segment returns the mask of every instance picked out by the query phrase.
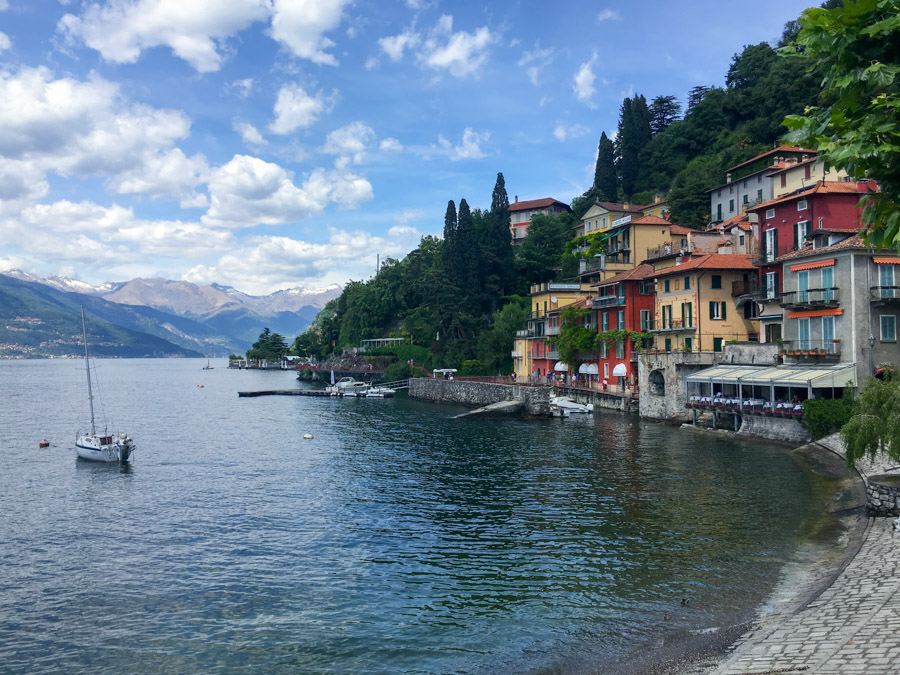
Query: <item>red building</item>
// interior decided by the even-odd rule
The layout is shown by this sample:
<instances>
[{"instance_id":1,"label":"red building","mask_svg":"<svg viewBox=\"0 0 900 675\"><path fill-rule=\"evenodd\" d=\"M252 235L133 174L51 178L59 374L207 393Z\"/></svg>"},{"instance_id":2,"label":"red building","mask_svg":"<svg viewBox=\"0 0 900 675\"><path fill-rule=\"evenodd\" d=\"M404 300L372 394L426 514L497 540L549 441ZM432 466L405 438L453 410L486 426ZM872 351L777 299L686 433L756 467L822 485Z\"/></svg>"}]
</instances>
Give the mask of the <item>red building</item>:
<instances>
[{"instance_id":1,"label":"red building","mask_svg":"<svg viewBox=\"0 0 900 675\"><path fill-rule=\"evenodd\" d=\"M753 207L747 211L757 216L759 224L759 287L758 296L764 304L769 301L760 316L763 341L775 341L781 337L781 309L775 305L782 292L781 264L774 262L778 257L803 248L815 233L823 234L829 231L853 231L861 228L862 209L857 205L864 194L878 191L875 181L851 182L818 181L812 185Z\"/></svg>"},{"instance_id":2,"label":"red building","mask_svg":"<svg viewBox=\"0 0 900 675\"><path fill-rule=\"evenodd\" d=\"M625 330L639 332L649 332L654 312L654 286L650 279L654 274L654 268L648 264L642 264L635 268L616 275L597 285L598 296L592 299L592 306L597 312L597 329L600 334L615 330ZM608 345L601 341L598 362L599 382L607 381L609 387L635 386L637 382L637 363L630 339Z\"/></svg>"}]
</instances>

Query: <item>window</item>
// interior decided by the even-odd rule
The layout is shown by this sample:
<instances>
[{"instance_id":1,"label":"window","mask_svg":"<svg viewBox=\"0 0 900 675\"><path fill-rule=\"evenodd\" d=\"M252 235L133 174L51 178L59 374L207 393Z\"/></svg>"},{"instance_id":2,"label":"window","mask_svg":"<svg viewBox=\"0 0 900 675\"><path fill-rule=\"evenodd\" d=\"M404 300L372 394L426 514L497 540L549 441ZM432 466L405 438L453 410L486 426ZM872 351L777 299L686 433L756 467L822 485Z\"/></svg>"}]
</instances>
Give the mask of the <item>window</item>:
<instances>
[{"instance_id":1,"label":"window","mask_svg":"<svg viewBox=\"0 0 900 675\"><path fill-rule=\"evenodd\" d=\"M748 184L748 180L747 182L746 178L743 182L743 187L746 188Z\"/></svg>"},{"instance_id":2,"label":"window","mask_svg":"<svg viewBox=\"0 0 900 675\"><path fill-rule=\"evenodd\" d=\"M749 198L748 194L745 193L743 196L743 204L748 204L749 202Z\"/></svg>"},{"instance_id":3,"label":"window","mask_svg":"<svg viewBox=\"0 0 900 675\"><path fill-rule=\"evenodd\" d=\"M608 379L609 377L609 365L608 363L604 363L604 369L603 373L604 379Z\"/></svg>"},{"instance_id":4,"label":"window","mask_svg":"<svg viewBox=\"0 0 900 675\"><path fill-rule=\"evenodd\" d=\"M770 208L766 210L765 214L765 218L768 219L773 219L775 216L775 210L774 208Z\"/></svg>"},{"instance_id":5,"label":"window","mask_svg":"<svg viewBox=\"0 0 900 675\"><path fill-rule=\"evenodd\" d=\"M800 221L795 225L794 232L794 250L798 250L803 248L806 240L811 232L809 221Z\"/></svg>"},{"instance_id":6,"label":"window","mask_svg":"<svg viewBox=\"0 0 900 675\"><path fill-rule=\"evenodd\" d=\"M831 302L834 298L834 270L831 266L827 268L823 268L821 274L821 278L822 298L824 302Z\"/></svg>"},{"instance_id":7,"label":"window","mask_svg":"<svg viewBox=\"0 0 900 675\"><path fill-rule=\"evenodd\" d=\"M778 254L778 244L777 229L773 229L765 230L762 242L762 258L763 262L770 262L774 261Z\"/></svg>"},{"instance_id":8,"label":"window","mask_svg":"<svg viewBox=\"0 0 900 675\"><path fill-rule=\"evenodd\" d=\"M729 185L729 194L732 194L734 191L734 187L733 185Z\"/></svg>"},{"instance_id":9,"label":"window","mask_svg":"<svg viewBox=\"0 0 900 675\"><path fill-rule=\"evenodd\" d=\"M684 339L684 351L689 352L693 351L692 350L692 337L688 336L687 335Z\"/></svg>"},{"instance_id":10,"label":"window","mask_svg":"<svg viewBox=\"0 0 900 675\"><path fill-rule=\"evenodd\" d=\"M625 311L620 309L617 313L617 330L625 330Z\"/></svg>"},{"instance_id":11,"label":"window","mask_svg":"<svg viewBox=\"0 0 900 675\"><path fill-rule=\"evenodd\" d=\"M810 350L810 322L809 318L799 318L797 322L798 348L802 350Z\"/></svg>"},{"instance_id":12,"label":"window","mask_svg":"<svg viewBox=\"0 0 900 675\"><path fill-rule=\"evenodd\" d=\"M743 247L745 244L745 236L743 235L739 235L739 245Z\"/></svg>"},{"instance_id":13,"label":"window","mask_svg":"<svg viewBox=\"0 0 900 675\"><path fill-rule=\"evenodd\" d=\"M762 177L762 173L761 173L757 175L757 183L761 183Z\"/></svg>"},{"instance_id":14,"label":"window","mask_svg":"<svg viewBox=\"0 0 900 675\"><path fill-rule=\"evenodd\" d=\"M607 227L607 223L608 221L606 216L603 216L601 220L602 226L605 229Z\"/></svg>"},{"instance_id":15,"label":"window","mask_svg":"<svg viewBox=\"0 0 900 675\"><path fill-rule=\"evenodd\" d=\"M671 352L672 342L670 338L666 338L665 341L665 349L666 353Z\"/></svg>"},{"instance_id":16,"label":"window","mask_svg":"<svg viewBox=\"0 0 900 675\"><path fill-rule=\"evenodd\" d=\"M777 296L778 286L778 272L770 272L765 275L766 293L766 299L772 299Z\"/></svg>"},{"instance_id":17,"label":"window","mask_svg":"<svg viewBox=\"0 0 900 675\"><path fill-rule=\"evenodd\" d=\"M721 197L722 195L722 191L720 188L717 192L717 197Z\"/></svg>"},{"instance_id":18,"label":"window","mask_svg":"<svg viewBox=\"0 0 900 675\"><path fill-rule=\"evenodd\" d=\"M822 331L823 345L822 345L827 352L832 353L835 351L834 345L835 331L835 316L826 316L822 318Z\"/></svg>"},{"instance_id":19,"label":"window","mask_svg":"<svg viewBox=\"0 0 900 675\"><path fill-rule=\"evenodd\" d=\"M686 328L693 328L693 320L692 303L688 302L689 303L682 303L681 307L682 321L682 326Z\"/></svg>"},{"instance_id":20,"label":"window","mask_svg":"<svg viewBox=\"0 0 900 675\"><path fill-rule=\"evenodd\" d=\"M711 289L722 289L722 275L711 275Z\"/></svg>"},{"instance_id":21,"label":"window","mask_svg":"<svg viewBox=\"0 0 900 675\"><path fill-rule=\"evenodd\" d=\"M605 341L600 341L600 358L604 359L608 358L608 347ZM608 368L608 365L604 365Z\"/></svg>"},{"instance_id":22,"label":"window","mask_svg":"<svg viewBox=\"0 0 900 675\"><path fill-rule=\"evenodd\" d=\"M653 293L653 283L647 280L643 280L639 282L639 293L642 295L647 295Z\"/></svg>"},{"instance_id":23,"label":"window","mask_svg":"<svg viewBox=\"0 0 900 675\"><path fill-rule=\"evenodd\" d=\"M684 279L684 290L690 290L691 286L691 277L689 276L685 276Z\"/></svg>"},{"instance_id":24,"label":"window","mask_svg":"<svg viewBox=\"0 0 900 675\"><path fill-rule=\"evenodd\" d=\"M616 342L616 350L615 354L616 358L621 359L625 358L625 352L624 341L621 340Z\"/></svg>"},{"instance_id":25,"label":"window","mask_svg":"<svg viewBox=\"0 0 900 675\"><path fill-rule=\"evenodd\" d=\"M713 352L722 352L723 337L714 337L713 342Z\"/></svg>"},{"instance_id":26,"label":"window","mask_svg":"<svg viewBox=\"0 0 900 675\"><path fill-rule=\"evenodd\" d=\"M797 211L800 211L807 210L807 200L804 199L797 202Z\"/></svg>"},{"instance_id":27,"label":"window","mask_svg":"<svg viewBox=\"0 0 900 675\"><path fill-rule=\"evenodd\" d=\"M880 337L882 342L897 342L896 329L896 315L881 315L880 320Z\"/></svg>"},{"instance_id":28,"label":"window","mask_svg":"<svg viewBox=\"0 0 900 675\"><path fill-rule=\"evenodd\" d=\"M810 164L805 166L804 177L806 179L810 179L811 177L811 168Z\"/></svg>"},{"instance_id":29,"label":"window","mask_svg":"<svg viewBox=\"0 0 900 675\"><path fill-rule=\"evenodd\" d=\"M786 187L786 174L782 173L780 177L780 186L782 187Z\"/></svg>"},{"instance_id":30,"label":"window","mask_svg":"<svg viewBox=\"0 0 900 675\"><path fill-rule=\"evenodd\" d=\"M608 313L605 312L601 314L601 332L605 332L609 330L609 318Z\"/></svg>"},{"instance_id":31,"label":"window","mask_svg":"<svg viewBox=\"0 0 900 675\"><path fill-rule=\"evenodd\" d=\"M735 210L735 204L734 199L730 199L729 202L729 212L734 212Z\"/></svg>"},{"instance_id":32,"label":"window","mask_svg":"<svg viewBox=\"0 0 900 675\"><path fill-rule=\"evenodd\" d=\"M880 292L879 294L881 298L892 298L896 296L894 285L894 272L893 265L882 264L877 266L879 267L879 280Z\"/></svg>"},{"instance_id":33,"label":"window","mask_svg":"<svg viewBox=\"0 0 900 675\"><path fill-rule=\"evenodd\" d=\"M721 221L723 219L722 216L722 205L720 202L717 206L717 221Z\"/></svg>"},{"instance_id":34,"label":"window","mask_svg":"<svg viewBox=\"0 0 900 675\"><path fill-rule=\"evenodd\" d=\"M664 282L664 292L668 293L669 291L670 293L670 281L671 280L667 279Z\"/></svg>"},{"instance_id":35,"label":"window","mask_svg":"<svg viewBox=\"0 0 900 675\"><path fill-rule=\"evenodd\" d=\"M809 271L800 271L797 276L798 284L798 302L805 303L809 301Z\"/></svg>"},{"instance_id":36,"label":"window","mask_svg":"<svg viewBox=\"0 0 900 675\"><path fill-rule=\"evenodd\" d=\"M640 327L642 332L646 332L649 330L650 322L650 310L640 310Z\"/></svg>"},{"instance_id":37,"label":"window","mask_svg":"<svg viewBox=\"0 0 900 675\"><path fill-rule=\"evenodd\" d=\"M662 307L662 324L661 329L669 329L671 326L671 308L670 304Z\"/></svg>"},{"instance_id":38,"label":"window","mask_svg":"<svg viewBox=\"0 0 900 675\"><path fill-rule=\"evenodd\" d=\"M724 320L726 317L726 302L721 302L711 301L709 304L709 318L713 320Z\"/></svg>"},{"instance_id":39,"label":"window","mask_svg":"<svg viewBox=\"0 0 900 675\"><path fill-rule=\"evenodd\" d=\"M677 291L681 290L681 282L679 279L675 279L674 282L674 290Z\"/></svg>"},{"instance_id":40,"label":"window","mask_svg":"<svg viewBox=\"0 0 900 675\"><path fill-rule=\"evenodd\" d=\"M757 193L757 203L762 203L763 199L763 190L758 188Z\"/></svg>"}]
</instances>

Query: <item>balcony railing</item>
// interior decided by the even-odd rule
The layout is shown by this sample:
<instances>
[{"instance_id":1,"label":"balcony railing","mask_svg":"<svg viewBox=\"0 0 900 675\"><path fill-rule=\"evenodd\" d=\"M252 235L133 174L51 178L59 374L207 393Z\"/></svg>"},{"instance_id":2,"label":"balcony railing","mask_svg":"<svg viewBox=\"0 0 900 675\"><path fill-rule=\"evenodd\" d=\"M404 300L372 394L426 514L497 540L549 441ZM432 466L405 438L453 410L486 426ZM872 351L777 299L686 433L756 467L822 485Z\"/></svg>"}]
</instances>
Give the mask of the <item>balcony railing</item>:
<instances>
[{"instance_id":1,"label":"balcony railing","mask_svg":"<svg viewBox=\"0 0 900 675\"><path fill-rule=\"evenodd\" d=\"M875 286L870 288L871 296L871 300L876 301L883 301L900 300L900 286Z\"/></svg>"},{"instance_id":2,"label":"balcony railing","mask_svg":"<svg viewBox=\"0 0 900 675\"><path fill-rule=\"evenodd\" d=\"M815 359L834 360L840 356L841 352L841 341L836 339L810 338L806 339L790 340L783 341L781 349L782 355L790 358L803 360L808 359Z\"/></svg>"},{"instance_id":3,"label":"balcony railing","mask_svg":"<svg viewBox=\"0 0 900 675\"><path fill-rule=\"evenodd\" d=\"M559 334L559 326L547 325L545 333L548 336L555 336Z\"/></svg>"},{"instance_id":4,"label":"balcony railing","mask_svg":"<svg viewBox=\"0 0 900 675\"><path fill-rule=\"evenodd\" d=\"M671 242L666 243L653 247L647 248L647 254L646 259L651 260L673 255L692 253L692 244L688 243L684 246Z\"/></svg>"},{"instance_id":5,"label":"balcony railing","mask_svg":"<svg viewBox=\"0 0 900 675\"><path fill-rule=\"evenodd\" d=\"M625 304L625 297L613 295L611 296L604 296L593 298L592 305L594 309L601 308L620 306Z\"/></svg>"},{"instance_id":6,"label":"balcony railing","mask_svg":"<svg viewBox=\"0 0 900 675\"><path fill-rule=\"evenodd\" d=\"M695 329L691 321L685 325L681 318L673 318L666 322L651 320L648 324L647 330L651 332L669 332L694 331Z\"/></svg>"},{"instance_id":7,"label":"balcony railing","mask_svg":"<svg viewBox=\"0 0 900 675\"><path fill-rule=\"evenodd\" d=\"M530 329L520 330L516 331L516 338L525 338L534 337L534 331Z\"/></svg>"},{"instance_id":8,"label":"balcony railing","mask_svg":"<svg viewBox=\"0 0 900 675\"><path fill-rule=\"evenodd\" d=\"M732 281L732 296L737 297L745 295L752 295L757 296L761 295L763 290L757 281L742 281Z\"/></svg>"},{"instance_id":9,"label":"balcony railing","mask_svg":"<svg viewBox=\"0 0 900 675\"><path fill-rule=\"evenodd\" d=\"M812 289L801 291L794 291L783 293L779 304L784 308L789 309L811 308L836 307L840 304L839 295L839 288L835 287L828 288Z\"/></svg>"}]
</instances>

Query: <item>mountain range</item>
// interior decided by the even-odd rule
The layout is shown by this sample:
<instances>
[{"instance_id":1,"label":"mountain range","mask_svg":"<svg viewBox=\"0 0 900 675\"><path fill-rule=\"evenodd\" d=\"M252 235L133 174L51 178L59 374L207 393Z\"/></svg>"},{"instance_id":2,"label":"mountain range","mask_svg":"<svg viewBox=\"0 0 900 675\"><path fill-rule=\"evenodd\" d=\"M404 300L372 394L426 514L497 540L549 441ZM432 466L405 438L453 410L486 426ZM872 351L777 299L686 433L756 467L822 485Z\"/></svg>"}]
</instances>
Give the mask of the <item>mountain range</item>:
<instances>
[{"instance_id":1,"label":"mountain range","mask_svg":"<svg viewBox=\"0 0 900 675\"><path fill-rule=\"evenodd\" d=\"M171 353L161 346L129 338L128 355L144 355L136 345L143 345L149 355L223 356L246 351L266 327L290 340L304 330L327 301L339 295L342 289L337 285L315 290L291 288L263 296L254 296L220 284L200 286L189 282L153 278L91 285L81 281L57 276L41 278L17 269L0 273L0 356L41 356L74 355L66 351L71 326L57 314L65 309L74 312L83 304L87 312L117 328L147 335L170 343ZM16 317L32 320L30 325L17 322Z\"/></svg>"}]
</instances>

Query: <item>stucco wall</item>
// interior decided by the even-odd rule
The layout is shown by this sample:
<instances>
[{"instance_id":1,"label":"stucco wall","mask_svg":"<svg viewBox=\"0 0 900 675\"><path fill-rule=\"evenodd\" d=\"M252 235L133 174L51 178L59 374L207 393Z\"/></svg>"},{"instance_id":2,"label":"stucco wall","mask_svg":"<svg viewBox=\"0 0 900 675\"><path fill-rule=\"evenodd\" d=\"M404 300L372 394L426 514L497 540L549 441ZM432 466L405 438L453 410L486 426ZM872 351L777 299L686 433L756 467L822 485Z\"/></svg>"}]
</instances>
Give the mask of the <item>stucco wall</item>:
<instances>
[{"instance_id":1,"label":"stucco wall","mask_svg":"<svg viewBox=\"0 0 900 675\"><path fill-rule=\"evenodd\" d=\"M711 352L697 352L689 353L674 352L667 354L640 354L638 360L639 387L640 395L639 410L642 417L658 419L675 419L686 421L691 419L690 410L685 407L685 377L703 368L713 365L718 355ZM660 396L658 385L651 381L656 379L655 373L660 373L664 383L665 393Z\"/></svg>"},{"instance_id":2,"label":"stucco wall","mask_svg":"<svg viewBox=\"0 0 900 675\"><path fill-rule=\"evenodd\" d=\"M537 416L550 416L549 401L550 387L533 387L452 380L414 378L410 380L409 397L437 402L456 404L474 407L479 407L503 401L525 401L527 414Z\"/></svg>"}]
</instances>

